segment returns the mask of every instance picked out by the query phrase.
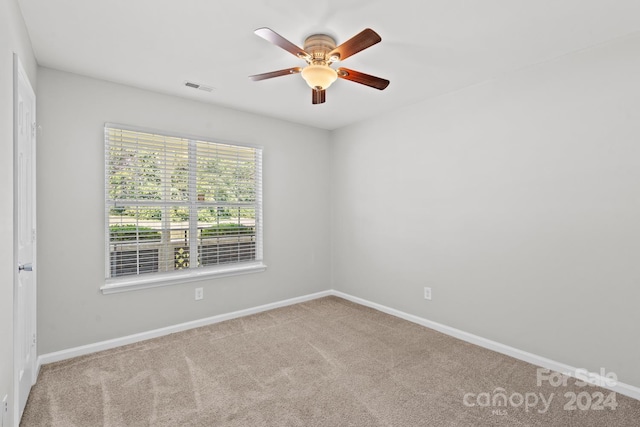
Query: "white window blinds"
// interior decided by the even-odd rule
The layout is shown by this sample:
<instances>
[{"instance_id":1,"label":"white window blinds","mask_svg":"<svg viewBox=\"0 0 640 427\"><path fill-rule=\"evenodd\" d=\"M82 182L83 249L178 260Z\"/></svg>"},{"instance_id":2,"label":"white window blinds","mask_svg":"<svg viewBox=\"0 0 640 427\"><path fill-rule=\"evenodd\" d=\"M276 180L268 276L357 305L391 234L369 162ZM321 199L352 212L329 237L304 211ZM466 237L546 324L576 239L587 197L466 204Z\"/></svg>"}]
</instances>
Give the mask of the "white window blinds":
<instances>
[{"instance_id":1,"label":"white window blinds","mask_svg":"<svg viewBox=\"0 0 640 427\"><path fill-rule=\"evenodd\" d=\"M188 269L207 269L262 260L261 189L261 167L262 149L143 131L120 125L106 124L105 129L105 172L106 240L108 248L106 255L106 279L137 275L163 274Z\"/></svg>"}]
</instances>

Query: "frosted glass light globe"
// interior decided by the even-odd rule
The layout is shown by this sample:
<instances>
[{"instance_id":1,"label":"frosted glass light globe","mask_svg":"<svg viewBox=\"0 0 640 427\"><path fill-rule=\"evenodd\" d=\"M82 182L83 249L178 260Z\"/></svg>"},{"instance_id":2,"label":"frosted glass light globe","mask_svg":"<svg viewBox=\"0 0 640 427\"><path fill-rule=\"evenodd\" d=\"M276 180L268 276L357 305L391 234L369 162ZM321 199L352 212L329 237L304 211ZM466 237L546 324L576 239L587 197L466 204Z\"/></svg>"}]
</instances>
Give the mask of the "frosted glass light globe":
<instances>
[{"instance_id":1,"label":"frosted glass light globe","mask_svg":"<svg viewBox=\"0 0 640 427\"><path fill-rule=\"evenodd\" d=\"M326 65L316 65L312 64L304 68L301 73L308 85L313 89L321 88L322 89L327 89L337 78L337 72L333 69Z\"/></svg>"}]
</instances>

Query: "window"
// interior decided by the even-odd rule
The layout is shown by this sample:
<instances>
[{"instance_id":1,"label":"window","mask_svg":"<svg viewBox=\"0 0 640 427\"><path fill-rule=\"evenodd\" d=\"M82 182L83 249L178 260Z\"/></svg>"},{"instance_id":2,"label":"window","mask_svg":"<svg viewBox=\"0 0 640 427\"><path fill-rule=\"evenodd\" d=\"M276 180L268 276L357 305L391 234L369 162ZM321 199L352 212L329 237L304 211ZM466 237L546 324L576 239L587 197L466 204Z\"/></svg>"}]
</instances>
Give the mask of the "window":
<instances>
[{"instance_id":1,"label":"window","mask_svg":"<svg viewBox=\"0 0 640 427\"><path fill-rule=\"evenodd\" d=\"M260 148L208 141L203 139L161 134L120 125L105 124L105 182L106 284L102 289L104 293L187 281L214 275L225 275L264 270L262 259L261 159L263 154Z\"/></svg>"}]
</instances>

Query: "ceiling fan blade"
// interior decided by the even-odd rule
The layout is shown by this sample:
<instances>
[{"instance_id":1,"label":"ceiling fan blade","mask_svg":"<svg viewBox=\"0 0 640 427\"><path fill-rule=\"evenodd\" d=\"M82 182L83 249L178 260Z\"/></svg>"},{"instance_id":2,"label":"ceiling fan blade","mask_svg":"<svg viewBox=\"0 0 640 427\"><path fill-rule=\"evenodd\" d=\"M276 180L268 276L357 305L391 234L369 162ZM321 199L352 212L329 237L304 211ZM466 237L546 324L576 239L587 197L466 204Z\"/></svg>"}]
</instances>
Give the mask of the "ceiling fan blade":
<instances>
[{"instance_id":1,"label":"ceiling fan blade","mask_svg":"<svg viewBox=\"0 0 640 427\"><path fill-rule=\"evenodd\" d=\"M371 87L381 90L383 90L390 84L389 80L384 79L363 73L357 71L344 68L337 68L338 77L347 80L362 84Z\"/></svg>"},{"instance_id":2,"label":"ceiling fan blade","mask_svg":"<svg viewBox=\"0 0 640 427\"><path fill-rule=\"evenodd\" d=\"M302 59L310 59L311 55L300 48L269 28L263 27L265 28L259 28L254 31L255 34L272 43L291 53L291 54Z\"/></svg>"},{"instance_id":3,"label":"ceiling fan blade","mask_svg":"<svg viewBox=\"0 0 640 427\"><path fill-rule=\"evenodd\" d=\"M332 50L328 55L329 58L334 57L341 61L381 41L381 37L374 31L368 28L361 32Z\"/></svg>"},{"instance_id":4,"label":"ceiling fan blade","mask_svg":"<svg viewBox=\"0 0 640 427\"><path fill-rule=\"evenodd\" d=\"M322 89L320 90L312 89L312 104L317 104L324 103L326 100L326 90Z\"/></svg>"},{"instance_id":5,"label":"ceiling fan blade","mask_svg":"<svg viewBox=\"0 0 640 427\"><path fill-rule=\"evenodd\" d=\"M302 69L301 67L295 67L293 68L285 69L266 73L249 76L252 81L258 81L286 75L301 73Z\"/></svg>"}]
</instances>

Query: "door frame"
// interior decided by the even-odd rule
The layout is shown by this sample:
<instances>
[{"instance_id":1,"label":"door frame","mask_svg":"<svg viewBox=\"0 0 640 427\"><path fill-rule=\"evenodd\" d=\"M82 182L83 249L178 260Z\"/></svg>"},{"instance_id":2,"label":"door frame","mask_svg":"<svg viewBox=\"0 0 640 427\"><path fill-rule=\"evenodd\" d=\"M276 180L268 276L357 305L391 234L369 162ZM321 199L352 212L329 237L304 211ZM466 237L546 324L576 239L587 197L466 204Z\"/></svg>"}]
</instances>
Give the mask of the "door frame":
<instances>
[{"instance_id":1,"label":"door frame","mask_svg":"<svg viewBox=\"0 0 640 427\"><path fill-rule=\"evenodd\" d=\"M36 121L36 95L28 76L17 54L13 53L13 60L13 185L13 263L14 267L13 274L13 354L13 400L12 405L13 425L19 426L21 415L19 402L20 398L19 381L19 346L23 344L26 339L33 339L33 355L30 368L31 376L31 385L35 384L38 375L37 368L37 349L36 345L37 323L36 307L37 303L37 248L36 229L37 225L36 218L36 140L37 134L35 125ZM33 271L31 272L33 289L29 303L32 305L30 320L33 330L33 337L19 337L18 319L22 312L19 306L17 290L19 285L18 280L18 224L19 204L18 154L19 130L18 95L21 81L25 84L33 99L33 116L31 148L32 180L32 190L30 203L32 204L33 219L32 228L33 249L32 260Z\"/></svg>"}]
</instances>

